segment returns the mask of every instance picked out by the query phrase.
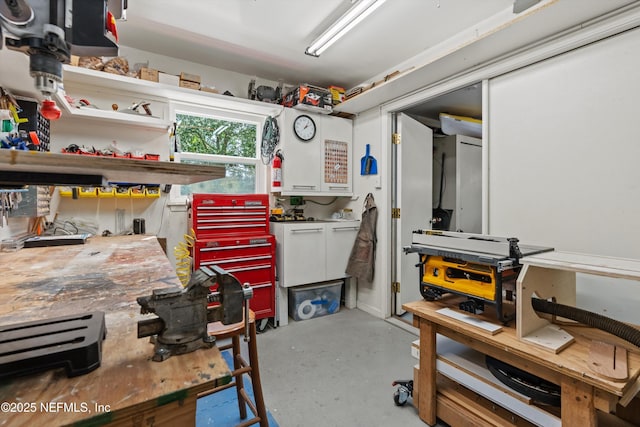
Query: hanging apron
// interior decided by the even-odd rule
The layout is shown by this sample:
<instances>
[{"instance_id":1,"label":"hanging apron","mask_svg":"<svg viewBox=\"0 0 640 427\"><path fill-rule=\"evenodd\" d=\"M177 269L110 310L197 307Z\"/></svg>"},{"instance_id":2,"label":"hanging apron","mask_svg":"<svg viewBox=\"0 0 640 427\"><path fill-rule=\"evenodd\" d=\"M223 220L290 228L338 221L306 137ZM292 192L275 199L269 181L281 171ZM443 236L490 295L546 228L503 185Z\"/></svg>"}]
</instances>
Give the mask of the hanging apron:
<instances>
[{"instance_id":1,"label":"hanging apron","mask_svg":"<svg viewBox=\"0 0 640 427\"><path fill-rule=\"evenodd\" d=\"M365 199L360 228L357 234L348 262L345 273L360 280L372 283L374 276L375 254L377 239L376 235L377 213L377 209L373 196L370 192Z\"/></svg>"}]
</instances>

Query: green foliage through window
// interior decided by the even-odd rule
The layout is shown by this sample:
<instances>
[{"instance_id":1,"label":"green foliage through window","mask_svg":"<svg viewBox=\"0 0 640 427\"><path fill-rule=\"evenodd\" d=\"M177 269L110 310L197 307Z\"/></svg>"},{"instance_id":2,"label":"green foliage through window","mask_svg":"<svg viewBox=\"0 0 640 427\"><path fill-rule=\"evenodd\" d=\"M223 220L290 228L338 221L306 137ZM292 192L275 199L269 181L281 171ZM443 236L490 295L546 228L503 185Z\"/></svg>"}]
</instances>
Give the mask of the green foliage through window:
<instances>
[{"instance_id":1,"label":"green foliage through window","mask_svg":"<svg viewBox=\"0 0 640 427\"><path fill-rule=\"evenodd\" d=\"M256 144L257 126L253 123L236 122L220 119L181 114L177 114L176 119L178 123L177 134L180 139L180 150L184 152L254 158L256 157Z\"/></svg>"},{"instance_id":2,"label":"green foliage through window","mask_svg":"<svg viewBox=\"0 0 640 427\"><path fill-rule=\"evenodd\" d=\"M197 193L225 193L229 194L252 193L256 192L257 133L258 125L254 123L185 114L176 114L177 127L176 134L180 142L181 162L191 163L225 165L226 173L224 178L181 186L180 195L186 195ZM235 157L239 159L235 162L228 157Z\"/></svg>"}]
</instances>

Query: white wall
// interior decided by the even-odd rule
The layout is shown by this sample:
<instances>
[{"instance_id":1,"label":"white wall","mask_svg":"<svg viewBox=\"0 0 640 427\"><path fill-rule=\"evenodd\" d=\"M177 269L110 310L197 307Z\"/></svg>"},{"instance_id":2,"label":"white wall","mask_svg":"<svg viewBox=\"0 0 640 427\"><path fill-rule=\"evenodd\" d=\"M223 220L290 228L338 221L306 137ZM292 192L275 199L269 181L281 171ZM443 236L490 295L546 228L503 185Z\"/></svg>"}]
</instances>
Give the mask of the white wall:
<instances>
[{"instance_id":1,"label":"white wall","mask_svg":"<svg viewBox=\"0 0 640 427\"><path fill-rule=\"evenodd\" d=\"M390 313L390 304L388 298L388 291L390 287L389 253L390 217L390 159L390 144L383 145L383 141L381 137L382 124L387 118L382 116L379 109L372 109L356 117L354 121L354 177L353 192L359 199L350 203L357 219L361 218L364 200L367 194L371 192L374 197L378 212L377 231L377 243L374 279L372 283L358 281L357 290L357 307L378 317L388 317ZM370 144L371 155L377 159L378 175L360 175L360 159L365 153L365 144Z\"/></svg>"},{"instance_id":2,"label":"white wall","mask_svg":"<svg viewBox=\"0 0 640 427\"><path fill-rule=\"evenodd\" d=\"M202 84L215 87L221 93L228 91L237 97L244 98L248 98L248 86L252 78L256 78L256 85L264 85L274 87L278 85L278 82L244 74L203 65L153 53L139 50L125 46L120 46L120 55L126 57L131 67L136 63L147 63L150 68L157 69L170 74L178 75L182 72L200 75L202 80Z\"/></svg>"},{"instance_id":3,"label":"white wall","mask_svg":"<svg viewBox=\"0 0 640 427\"><path fill-rule=\"evenodd\" d=\"M640 259L640 214L640 123L639 118L640 80L638 76L640 41L640 30L636 29L491 80L489 86L489 232L494 235L517 236L522 242L553 247L557 250ZM640 323L637 307L640 302L639 283L581 275L578 290L578 305L623 320Z\"/></svg>"}]
</instances>

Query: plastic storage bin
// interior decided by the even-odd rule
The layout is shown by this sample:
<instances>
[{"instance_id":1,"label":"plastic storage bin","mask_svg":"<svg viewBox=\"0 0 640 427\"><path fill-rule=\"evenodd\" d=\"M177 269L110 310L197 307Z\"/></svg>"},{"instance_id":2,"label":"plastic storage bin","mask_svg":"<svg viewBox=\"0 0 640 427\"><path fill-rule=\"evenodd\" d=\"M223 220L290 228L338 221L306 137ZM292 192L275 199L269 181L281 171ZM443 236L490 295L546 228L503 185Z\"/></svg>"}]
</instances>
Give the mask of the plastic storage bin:
<instances>
[{"instance_id":1,"label":"plastic storage bin","mask_svg":"<svg viewBox=\"0 0 640 427\"><path fill-rule=\"evenodd\" d=\"M340 303L342 286L343 281L337 281L333 282L306 285L289 288L289 298L288 302L289 315L296 321L309 319L319 317L338 312L340 307Z\"/></svg>"}]
</instances>

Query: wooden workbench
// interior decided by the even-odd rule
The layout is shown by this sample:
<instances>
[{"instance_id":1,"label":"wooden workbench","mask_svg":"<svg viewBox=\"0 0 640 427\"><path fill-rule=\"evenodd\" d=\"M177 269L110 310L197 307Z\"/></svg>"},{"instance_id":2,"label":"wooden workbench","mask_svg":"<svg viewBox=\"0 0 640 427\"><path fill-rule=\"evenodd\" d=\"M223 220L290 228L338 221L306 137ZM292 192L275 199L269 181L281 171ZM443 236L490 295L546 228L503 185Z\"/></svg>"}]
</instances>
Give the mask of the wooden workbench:
<instances>
[{"instance_id":1,"label":"wooden workbench","mask_svg":"<svg viewBox=\"0 0 640 427\"><path fill-rule=\"evenodd\" d=\"M437 416L447 422L446 414L460 417L469 412L463 407L451 408L451 399L442 396L436 384L440 384L436 369L437 350L436 345L436 334L441 334L476 350L510 364L561 386L561 414L562 425L588 427L597 426L597 409L606 413L614 412L620 399L630 400L637 392L640 370L640 353L636 347L608 333L588 327L572 326L562 326L575 337L575 342L558 354L542 350L531 344L518 339L514 325L504 327L502 331L494 335L481 329L437 312L442 307L455 307L457 303L456 297L450 296L436 302L418 301L404 304L403 309L413 314L413 322L420 332L420 357L416 388L414 392L414 404L416 399L420 418L429 425L435 425ZM590 340L601 340L625 347L628 351L629 378L624 381L613 381L599 376L588 368ZM489 309L479 318L497 324L495 313Z\"/></svg>"},{"instance_id":2,"label":"wooden workbench","mask_svg":"<svg viewBox=\"0 0 640 427\"><path fill-rule=\"evenodd\" d=\"M152 362L153 346L148 339L137 339L137 320L144 318L135 297L151 294L152 289L180 285L175 273L155 237L137 235L117 237L92 237L83 245L25 249L15 252L0 253L1 276L0 281L0 324L4 325L90 311L104 311L107 333L103 346L101 367L85 375L68 379L63 368L13 379L0 385L0 403L9 402L14 410L22 409L21 413L0 411L0 426L89 425L168 425L195 425L196 400L199 393L230 381L229 369L217 348L203 349L184 355L174 356L163 362ZM54 410L48 413L43 406Z\"/></svg>"}]
</instances>

